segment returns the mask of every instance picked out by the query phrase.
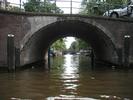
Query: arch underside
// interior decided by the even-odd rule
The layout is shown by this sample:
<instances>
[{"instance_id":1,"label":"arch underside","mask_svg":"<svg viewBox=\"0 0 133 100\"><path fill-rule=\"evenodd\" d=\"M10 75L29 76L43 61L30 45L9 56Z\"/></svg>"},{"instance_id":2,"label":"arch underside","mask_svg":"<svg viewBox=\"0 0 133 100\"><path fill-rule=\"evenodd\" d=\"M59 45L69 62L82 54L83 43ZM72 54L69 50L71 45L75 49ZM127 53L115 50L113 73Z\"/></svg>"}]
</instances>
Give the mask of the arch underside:
<instances>
[{"instance_id":1,"label":"arch underside","mask_svg":"<svg viewBox=\"0 0 133 100\"><path fill-rule=\"evenodd\" d=\"M44 27L35 33L34 34L28 41L25 45L21 53L21 60L22 64L27 64L32 63L43 60L44 58L44 56L49 46L58 39L61 38L69 36L77 37L80 38L85 41L91 45L94 51L96 59L100 61L103 61L111 63L116 63L117 55L115 47L112 41L111 42L111 38L106 35L103 31L95 26L92 25L84 22L78 21L59 21Z\"/></svg>"}]
</instances>

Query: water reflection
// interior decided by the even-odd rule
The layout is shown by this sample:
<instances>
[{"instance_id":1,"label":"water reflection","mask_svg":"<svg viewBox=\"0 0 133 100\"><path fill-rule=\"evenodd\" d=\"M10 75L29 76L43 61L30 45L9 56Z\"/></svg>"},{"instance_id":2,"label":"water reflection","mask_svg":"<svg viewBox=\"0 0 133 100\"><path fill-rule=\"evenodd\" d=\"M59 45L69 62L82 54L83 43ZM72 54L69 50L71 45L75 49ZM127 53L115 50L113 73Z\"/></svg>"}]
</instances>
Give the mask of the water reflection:
<instances>
[{"instance_id":1,"label":"water reflection","mask_svg":"<svg viewBox=\"0 0 133 100\"><path fill-rule=\"evenodd\" d=\"M64 56L64 62L66 63L63 64L64 70L62 74L61 73L61 78L63 82L63 86L62 93L63 91L65 95L61 94L60 96L64 96L63 97L67 95L68 96L76 95L77 93L76 92L78 85L79 87L79 81L78 83L79 78L78 69L79 64L78 61L79 63L78 55L73 56L73 55L68 54Z\"/></svg>"},{"instance_id":2,"label":"water reflection","mask_svg":"<svg viewBox=\"0 0 133 100\"><path fill-rule=\"evenodd\" d=\"M133 70L126 71L113 69L99 70L94 70L92 71L90 67L89 58L78 56L80 55L66 55L63 57L56 57L53 59L53 63L51 67L52 68L50 71L46 70L44 70L41 68L35 68L29 69L14 73L0 73L0 100L47 100L59 100L98 100L96 99L105 100L133 100Z\"/></svg>"},{"instance_id":3,"label":"water reflection","mask_svg":"<svg viewBox=\"0 0 133 100\"><path fill-rule=\"evenodd\" d=\"M75 75L73 74L78 73L79 60L79 56L77 55L72 55L68 54L64 56L64 62L65 62L63 66L65 70L64 71L63 73L66 74Z\"/></svg>"},{"instance_id":4,"label":"water reflection","mask_svg":"<svg viewBox=\"0 0 133 100\"><path fill-rule=\"evenodd\" d=\"M60 97L48 97L47 100L101 100L99 99L87 98L88 97L84 98L80 97L74 97L76 98L72 97L71 98L69 97L64 97L66 98Z\"/></svg>"}]
</instances>

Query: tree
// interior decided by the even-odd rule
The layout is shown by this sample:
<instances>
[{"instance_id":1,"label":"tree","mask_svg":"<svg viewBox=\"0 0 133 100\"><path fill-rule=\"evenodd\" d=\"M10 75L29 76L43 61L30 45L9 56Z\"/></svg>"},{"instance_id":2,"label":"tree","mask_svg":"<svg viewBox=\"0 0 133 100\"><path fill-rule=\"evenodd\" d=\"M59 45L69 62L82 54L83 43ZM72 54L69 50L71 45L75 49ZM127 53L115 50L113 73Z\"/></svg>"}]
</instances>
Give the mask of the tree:
<instances>
[{"instance_id":1,"label":"tree","mask_svg":"<svg viewBox=\"0 0 133 100\"><path fill-rule=\"evenodd\" d=\"M78 51L82 49L84 49L84 50L89 48L89 44L82 40L78 38L74 39L77 41L74 41L71 45L69 49L71 51Z\"/></svg>"},{"instance_id":2,"label":"tree","mask_svg":"<svg viewBox=\"0 0 133 100\"><path fill-rule=\"evenodd\" d=\"M126 0L106 0L106 2L108 5L110 9L114 9L122 7L124 5L128 5L126 4L130 1Z\"/></svg>"},{"instance_id":3,"label":"tree","mask_svg":"<svg viewBox=\"0 0 133 100\"><path fill-rule=\"evenodd\" d=\"M127 0L106 0L106 2L110 4L114 4L115 6L115 4L122 5L122 4L127 2Z\"/></svg>"},{"instance_id":4,"label":"tree","mask_svg":"<svg viewBox=\"0 0 133 100\"><path fill-rule=\"evenodd\" d=\"M73 41L75 42L72 42L71 47L70 45L69 51L78 51L78 45L77 41Z\"/></svg>"},{"instance_id":5,"label":"tree","mask_svg":"<svg viewBox=\"0 0 133 100\"><path fill-rule=\"evenodd\" d=\"M78 48L79 50L84 49L88 49L89 45L89 44L82 40L78 38L76 40L78 43Z\"/></svg>"},{"instance_id":6,"label":"tree","mask_svg":"<svg viewBox=\"0 0 133 100\"><path fill-rule=\"evenodd\" d=\"M62 38L58 40L52 44L51 48L52 50L56 50L61 51L66 50L65 39Z\"/></svg>"},{"instance_id":7,"label":"tree","mask_svg":"<svg viewBox=\"0 0 133 100\"><path fill-rule=\"evenodd\" d=\"M83 0L82 2L82 6L84 9L80 12L81 14L94 15L101 15L106 11L110 9L119 8L124 5L127 4L128 0L102 0L102 3L101 0Z\"/></svg>"},{"instance_id":8,"label":"tree","mask_svg":"<svg viewBox=\"0 0 133 100\"><path fill-rule=\"evenodd\" d=\"M55 3L51 3L51 2L47 0L48 1L44 0L44 2L42 2L39 0L29 0L27 1L29 2L25 3L24 4L25 11L32 12L39 12L52 13L63 13L63 12L60 8L59 10L59 6L58 8Z\"/></svg>"},{"instance_id":9,"label":"tree","mask_svg":"<svg viewBox=\"0 0 133 100\"><path fill-rule=\"evenodd\" d=\"M94 15L99 15L103 14L104 7L104 3L106 2L101 2L96 0L92 0L86 1L88 0L83 0L82 3L82 5L84 9L80 12L81 14Z\"/></svg>"}]
</instances>

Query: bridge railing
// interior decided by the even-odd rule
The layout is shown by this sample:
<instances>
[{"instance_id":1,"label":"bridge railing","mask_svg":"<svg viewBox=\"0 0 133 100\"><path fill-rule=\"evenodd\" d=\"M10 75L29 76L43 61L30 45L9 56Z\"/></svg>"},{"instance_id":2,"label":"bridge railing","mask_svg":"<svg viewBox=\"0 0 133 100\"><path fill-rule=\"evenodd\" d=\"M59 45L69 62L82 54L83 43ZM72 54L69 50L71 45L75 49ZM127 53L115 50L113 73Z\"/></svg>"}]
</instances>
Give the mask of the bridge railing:
<instances>
[{"instance_id":1,"label":"bridge railing","mask_svg":"<svg viewBox=\"0 0 133 100\"><path fill-rule=\"evenodd\" d=\"M51 6L53 6L51 10L51 8L47 8L47 7L43 9L47 9L45 10L47 11L43 11L45 13L59 13L55 10L59 10L56 8L58 8L63 11L65 12L63 13L70 14L76 14L82 9L84 8L80 6L82 2L80 1L65 0L57 0L59 1L55 0L51 0L50 3L54 5ZM5 2L0 1L0 9L2 9L12 11L16 11L27 12L25 8L27 2L23 3L19 3ZM43 10L41 9L37 8L37 11L27 11L29 12L43 12L40 10ZM39 1L39 5L44 5L44 8L45 6L45 2L40 2ZM34 5L38 4L38 3L29 3L33 5ZM52 11L49 11L50 10Z\"/></svg>"},{"instance_id":2,"label":"bridge railing","mask_svg":"<svg viewBox=\"0 0 133 100\"><path fill-rule=\"evenodd\" d=\"M48 3L52 5L47 5L47 3L45 2L40 2L34 3L31 4L34 5L35 5L34 7L36 7L35 9L28 10L28 12L34 12L49 13L53 13L70 14L81 14L88 15L103 16L104 13L108 15L109 15L109 10L123 7L124 6L126 5L120 5L116 4L114 5L103 2L95 3L84 3L80 0L81 1L77 0L50 0L52 1L48 1L50 2ZM23 3L22 4L21 0L20 1L20 3L14 3L10 2L0 1L0 9L2 9L10 11L27 12L26 7L27 2ZM45 7L43 9L38 7L35 6L39 4L40 5L44 5L41 7ZM53 7L46 7L48 6L52 6ZM34 10L36 9L36 11Z\"/></svg>"}]
</instances>

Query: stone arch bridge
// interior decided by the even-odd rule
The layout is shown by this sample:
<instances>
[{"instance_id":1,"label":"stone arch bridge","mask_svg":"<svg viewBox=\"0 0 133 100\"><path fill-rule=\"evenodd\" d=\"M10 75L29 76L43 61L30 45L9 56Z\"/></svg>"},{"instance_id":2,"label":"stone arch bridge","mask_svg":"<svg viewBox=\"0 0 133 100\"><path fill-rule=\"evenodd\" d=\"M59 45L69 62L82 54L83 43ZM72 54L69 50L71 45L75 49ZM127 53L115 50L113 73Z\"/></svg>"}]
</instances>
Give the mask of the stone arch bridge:
<instances>
[{"instance_id":1,"label":"stone arch bridge","mask_svg":"<svg viewBox=\"0 0 133 100\"><path fill-rule=\"evenodd\" d=\"M14 34L15 43L15 47L20 49L20 65L24 65L40 61L44 59L44 54L45 56L48 47L55 41L60 38L68 36L72 36L80 38L92 45L95 55L97 61L100 61L115 64L123 64L125 55L124 50L124 39L125 41L124 36L126 35L130 35L130 48L128 56L130 64L133 63L133 47L131 43L133 43L133 38L132 40L133 32L133 20L131 19L117 19L101 17L92 17L80 15L65 15L45 14L23 13L19 13L3 11L0 11L0 62L0 66L7 66L7 36L9 33Z\"/></svg>"}]
</instances>

